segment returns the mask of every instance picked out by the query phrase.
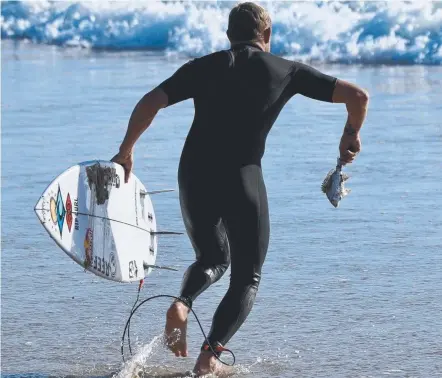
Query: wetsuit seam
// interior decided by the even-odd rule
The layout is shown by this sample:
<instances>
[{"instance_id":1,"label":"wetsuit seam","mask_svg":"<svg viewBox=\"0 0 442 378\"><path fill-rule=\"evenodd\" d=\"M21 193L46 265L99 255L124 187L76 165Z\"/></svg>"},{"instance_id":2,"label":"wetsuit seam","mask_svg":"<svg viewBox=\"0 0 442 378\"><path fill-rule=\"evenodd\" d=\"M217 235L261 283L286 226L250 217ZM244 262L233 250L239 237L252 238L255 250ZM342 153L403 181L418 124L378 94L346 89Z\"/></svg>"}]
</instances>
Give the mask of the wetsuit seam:
<instances>
[{"instance_id":1,"label":"wetsuit seam","mask_svg":"<svg viewBox=\"0 0 442 378\"><path fill-rule=\"evenodd\" d=\"M256 181L258 196L258 230L257 228L258 234L258 245L257 247L259 250L261 242L260 238L261 232L260 234L261 226L261 198L259 184L259 178L257 174L256 177ZM260 168L261 172L260 172L262 175L262 170Z\"/></svg>"},{"instance_id":2,"label":"wetsuit seam","mask_svg":"<svg viewBox=\"0 0 442 378\"><path fill-rule=\"evenodd\" d=\"M291 77L294 87L295 87L293 93L294 94L298 93L296 86L296 82L295 77L298 71L297 69L296 71L297 66L296 62L293 62L290 69L290 73L289 73ZM290 86L290 82L287 86L288 87Z\"/></svg>"},{"instance_id":3,"label":"wetsuit seam","mask_svg":"<svg viewBox=\"0 0 442 378\"><path fill-rule=\"evenodd\" d=\"M227 50L230 56L231 60L231 68L233 69L235 66L235 58L234 54L231 50Z\"/></svg>"},{"instance_id":4,"label":"wetsuit seam","mask_svg":"<svg viewBox=\"0 0 442 378\"><path fill-rule=\"evenodd\" d=\"M276 101L273 101L273 104L269 99L266 103L266 107L263 109L262 114L264 114L276 103L277 103L280 98L284 95L287 90L287 89L290 84L290 80L289 82L282 90L280 95ZM289 70L277 87L281 88L286 81L289 76L293 79L293 68L297 65L293 62Z\"/></svg>"}]
</instances>

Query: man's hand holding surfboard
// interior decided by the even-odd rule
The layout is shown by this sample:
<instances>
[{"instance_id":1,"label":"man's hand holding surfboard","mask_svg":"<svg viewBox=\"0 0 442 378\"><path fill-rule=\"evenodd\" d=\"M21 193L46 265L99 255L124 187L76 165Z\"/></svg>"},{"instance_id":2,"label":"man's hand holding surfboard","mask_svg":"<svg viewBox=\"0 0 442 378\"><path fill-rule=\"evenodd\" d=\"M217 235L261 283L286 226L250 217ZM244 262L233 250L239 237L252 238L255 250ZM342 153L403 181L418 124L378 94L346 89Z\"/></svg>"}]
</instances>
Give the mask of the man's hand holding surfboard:
<instances>
[{"instance_id":1,"label":"man's hand holding surfboard","mask_svg":"<svg viewBox=\"0 0 442 378\"><path fill-rule=\"evenodd\" d=\"M123 167L125 174L125 183L127 183L130 177L130 174L132 170L133 166L133 153L132 151L125 153L120 151L120 152L115 155L111 160L113 162L119 164Z\"/></svg>"}]
</instances>

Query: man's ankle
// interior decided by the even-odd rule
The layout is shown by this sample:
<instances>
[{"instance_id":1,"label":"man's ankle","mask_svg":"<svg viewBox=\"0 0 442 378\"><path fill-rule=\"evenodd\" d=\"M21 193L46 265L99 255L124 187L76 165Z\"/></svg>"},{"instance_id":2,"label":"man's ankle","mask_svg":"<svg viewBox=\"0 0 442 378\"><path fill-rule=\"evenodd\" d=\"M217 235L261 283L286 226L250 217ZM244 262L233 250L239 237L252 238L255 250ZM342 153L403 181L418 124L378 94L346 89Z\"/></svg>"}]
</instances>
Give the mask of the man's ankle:
<instances>
[{"instance_id":1,"label":"man's ankle","mask_svg":"<svg viewBox=\"0 0 442 378\"><path fill-rule=\"evenodd\" d=\"M192 308L193 303L190 297L179 296L176 300L175 298L174 304L187 307L187 308L190 313L190 309Z\"/></svg>"}]
</instances>

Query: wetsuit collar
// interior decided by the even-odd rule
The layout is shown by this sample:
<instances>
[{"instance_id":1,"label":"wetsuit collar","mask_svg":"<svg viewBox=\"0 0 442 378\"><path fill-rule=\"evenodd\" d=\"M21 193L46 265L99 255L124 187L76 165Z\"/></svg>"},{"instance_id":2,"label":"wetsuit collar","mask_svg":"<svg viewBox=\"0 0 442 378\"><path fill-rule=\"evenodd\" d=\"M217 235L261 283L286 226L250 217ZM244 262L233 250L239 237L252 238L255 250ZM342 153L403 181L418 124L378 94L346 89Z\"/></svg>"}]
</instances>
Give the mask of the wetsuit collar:
<instances>
[{"instance_id":1,"label":"wetsuit collar","mask_svg":"<svg viewBox=\"0 0 442 378\"><path fill-rule=\"evenodd\" d=\"M232 49L235 49L241 47L247 46L252 47L258 49L262 51L264 51L260 45L256 43L251 41L246 41L248 42L242 42L236 43L232 45Z\"/></svg>"}]
</instances>

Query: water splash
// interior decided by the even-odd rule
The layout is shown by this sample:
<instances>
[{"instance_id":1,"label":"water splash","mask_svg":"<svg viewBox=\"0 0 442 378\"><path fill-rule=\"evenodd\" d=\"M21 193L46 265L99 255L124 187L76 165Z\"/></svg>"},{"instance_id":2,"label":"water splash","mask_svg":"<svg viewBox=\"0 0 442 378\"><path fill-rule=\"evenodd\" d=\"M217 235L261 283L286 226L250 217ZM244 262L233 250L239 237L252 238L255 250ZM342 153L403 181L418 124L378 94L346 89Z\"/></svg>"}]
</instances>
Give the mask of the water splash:
<instances>
[{"instance_id":1,"label":"water splash","mask_svg":"<svg viewBox=\"0 0 442 378\"><path fill-rule=\"evenodd\" d=\"M129 378L136 377L142 372L147 364L148 359L152 356L154 352L164 344L164 338L162 335L158 335L149 343L140 348L140 350L128 361L124 364L122 370L116 375L112 378Z\"/></svg>"},{"instance_id":2,"label":"water splash","mask_svg":"<svg viewBox=\"0 0 442 378\"><path fill-rule=\"evenodd\" d=\"M198 2L165 2L159 1L145 2L131 1L119 2L105 1L95 2L15 1L1 3L1 39L25 39L36 43L51 44L66 47L80 47L94 49L125 50L144 49L183 54L189 56L198 56L228 47L226 34L228 14L233 3L220 1ZM392 64L442 64L442 2L421 1L409 2L338 2L334 1L276 2L261 2L270 12L273 22L272 52L279 55L289 56L299 60L347 63Z\"/></svg>"}]
</instances>

